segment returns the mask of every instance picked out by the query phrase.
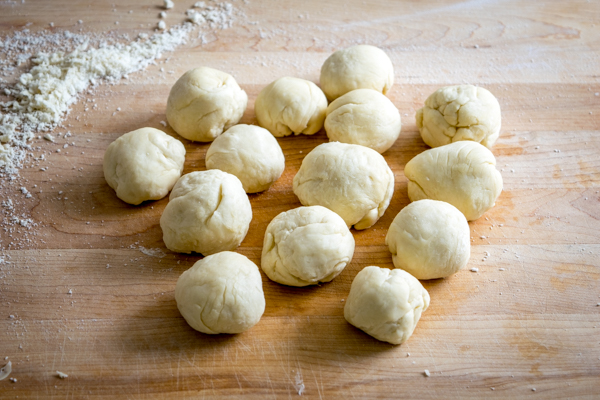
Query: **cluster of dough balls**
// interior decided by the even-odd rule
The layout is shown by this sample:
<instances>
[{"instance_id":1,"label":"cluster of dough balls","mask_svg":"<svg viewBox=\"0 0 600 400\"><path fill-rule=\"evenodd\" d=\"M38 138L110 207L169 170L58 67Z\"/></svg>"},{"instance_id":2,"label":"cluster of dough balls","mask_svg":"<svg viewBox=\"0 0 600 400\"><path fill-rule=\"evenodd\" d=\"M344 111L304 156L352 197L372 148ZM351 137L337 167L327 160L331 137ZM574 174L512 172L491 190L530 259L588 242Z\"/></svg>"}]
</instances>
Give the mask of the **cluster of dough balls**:
<instances>
[{"instance_id":1,"label":"cluster of dough balls","mask_svg":"<svg viewBox=\"0 0 600 400\"><path fill-rule=\"evenodd\" d=\"M231 75L205 66L188 71L172 87L167 104L167 119L176 132L188 140L212 143L206 154L207 171L192 172L181 177L186 150L181 142L156 129L144 128L124 135L108 147L103 167L107 181L123 201L133 204L164 197L173 189L160 221L165 244L170 250L185 253L195 252L207 256L181 275L174 292L180 313L193 328L206 333L241 333L256 324L264 312L265 303L260 272L254 263L233 251L246 236L253 213L247 194L267 190L281 175L285 166L284 154L275 137L303 134L312 135L324 127L330 142L318 146L305 157L293 181L293 189L303 206L277 215L266 228L260 267L271 280L288 286L306 286L332 281L353 258L355 242L349 228L366 229L376 223L388 207L394 190L394 175L381 154L391 147L401 132L400 112L385 95L393 84L394 74L390 59L381 49L363 44L335 52L322 64L321 89L311 81L290 77L279 78L263 89L255 101L255 113L260 126L238 125L247 105L248 97ZM348 322L374 337L397 345L409 339L431 298L418 279L444 278L464 268L470 257L468 220L476 219L493 206L503 187L490 148L500 135L500 107L493 94L482 88L465 85L442 88L431 95L415 116L422 139L433 148L414 157L405 167L411 204L404 208L391 223L386 238L396 269L390 270L372 266L364 268L354 279L343 313Z\"/></svg>"}]
</instances>

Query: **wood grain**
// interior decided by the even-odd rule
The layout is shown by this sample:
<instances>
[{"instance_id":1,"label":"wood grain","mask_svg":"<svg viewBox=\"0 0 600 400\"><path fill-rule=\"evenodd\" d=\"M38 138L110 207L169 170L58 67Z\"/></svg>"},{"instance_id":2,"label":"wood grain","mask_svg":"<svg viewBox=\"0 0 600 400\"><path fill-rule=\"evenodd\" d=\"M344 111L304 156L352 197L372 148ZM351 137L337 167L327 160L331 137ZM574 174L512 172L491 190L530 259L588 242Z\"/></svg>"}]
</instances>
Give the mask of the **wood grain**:
<instances>
[{"instance_id":1,"label":"wood grain","mask_svg":"<svg viewBox=\"0 0 600 400\"><path fill-rule=\"evenodd\" d=\"M600 5L596 2L444 1L440 2L338 1L234 1L245 14L229 30L205 32L148 69L115 86L101 85L94 95L99 109L86 111L82 100L74 105L62 131L74 134L55 143L35 141L32 153L47 160L25 164L18 182L0 181L1 198L17 198L16 212L32 218L37 227L0 231L1 255L10 263L0 265L0 356L12 360L15 383L0 381L0 398L296 398L387 398L597 398L600 392L600 127L600 26ZM320 65L332 51L357 43L368 43L385 48L395 65L396 83L389 96L401 112L403 124L401 138L384 155L396 177L394 197L386 213L371 230L353 232L357 244L353 262L331 283L303 289L280 286L262 276L267 304L261 323L241 335L208 336L193 331L179 315L173 296L175 281L200 257L170 253L164 246L158 221L168 199L132 207L118 200L103 178L102 157L109 143L124 133L145 125L161 129L169 89L180 74L195 66L206 65L232 73L250 97L242 123L256 123L253 107L257 92L278 76L293 75L318 82ZM502 108L502 134L493 149L505 187L495 207L471 225L472 255L468 268L447 279L423 282L432 299L412 338L400 347L379 342L344 322L343 305L353 278L364 266L394 267L383 239L394 216L408 203L403 165L426 148L419 136L413 116L428 95L440 86L465 82L483 85L498 97ZM125 0L116 4L87 1L0 2L0 36L25 26L35 32L54 22L58 29L137 34L155 27L161 2ZM269 221L280 212L300 205L290 185L306 153L328 138L323 133L278 139L286 155L286 171L269 191L250 196L254 216L248 235L238 250L259 265L263 235ZM209 144L192 143L165 129L187 146L185 173L205 169L204 157ZM169 25L180 22L185 5L179 1L166 19ZM26 186L34 196L30 200L19 195L18 186ZM69 375L64 381L56 377L57 369Z\"/></svg>"}]
</instances>

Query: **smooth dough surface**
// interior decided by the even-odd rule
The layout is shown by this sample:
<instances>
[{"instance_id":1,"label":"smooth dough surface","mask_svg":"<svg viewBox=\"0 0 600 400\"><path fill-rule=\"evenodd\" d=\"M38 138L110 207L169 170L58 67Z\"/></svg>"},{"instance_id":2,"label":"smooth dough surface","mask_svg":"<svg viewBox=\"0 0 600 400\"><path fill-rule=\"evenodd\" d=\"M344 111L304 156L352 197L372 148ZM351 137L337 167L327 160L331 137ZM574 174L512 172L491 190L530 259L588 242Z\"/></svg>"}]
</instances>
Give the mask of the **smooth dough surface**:
<instances>
[{"instance_id":1,"label":"smooth dough surface","mask_svg":"<svg viewBox=\"0 0 600 400\"><path fill-rule=\"evenodd\" d=\"M186 253L197 252L206 256L212 254L237 248L246 236L252 217L251 205L239 179L233 175L219 170L210 170L192 172L181 177L174 186L170 196L170 200L161 216L160 223L163 233L163 239L167 247L174 252Z\"/></svg>"},{"instance_id":2,"label":"smooth dough surface","mask_svg":"<svg viewBox=\"0 0 600 400\"><path fill-rule=\"evenodd\" d=\"M166 114L167 119L172 128L181 136L192 141L209 142L213 140L225 130L239 122L247 106L247 94L240 87L232 76L222 71L206 67L201 67L188 71L178 79L172 88L168 98Z\"/></svg>"},{"instance_id":3,"label":"smooth dough surface","mask_svg":"<svg viewBox=\"0 0 600 400\"><path fill-rule=\"evenodd\" d=\"M452 275L466 266L470 257L470 231L468 223L464 215L453 206L445 202L425 199L413 202L401 210L391 224L386 237L386 242L392 255L394 266L408 272L418 279L422 280L442 278Z\"/></svg>"},{"instance_id":4,"label":"smooth dough surface","mask_svg":"<svg viewBox=\"0 0 600 400\"><path fill-rule=\"evenodd\" d=\"M341 217L329 209L319 206L301 207L279 214L271 221L266 230L263 246L261 262L261 268L271 280L289 286L306 286L330 281L338 275L351 260L354 252L355 242L351 233Z\"/></svg>"},{"instance_id":5,"label":"smooth dough surface","mask_svg":"<svg viewBox=\"0 0 600 400\"><path fill-rule=\"evenodd\" d=\"M372 149L359 145L332 142L322 144L313 149L304 159L298 172L293 180L293 190L304 206L321 205L335 212L342 217L348 226L353 226L357 230L370 228L381 217L389 205L394 189L394 175L383 157Z\"/></svg>"},{"instance_id":6,"label":"smooth dough surface","mask_svg":"<svg viewBox=\"0 0 600 400\"><path fill-rule=\"evenodd\" d=\"M453 142L466 140L478 142L487 147L491 148L499 136L501 125L501 112L499 103L495 96L484 88L471 85L457 85L440 88L428 97L423 108L417 110L416 120L421 136L425 143L432 147L442 146Z\"/></svg>"},{"instance_id":7,"label":"smooth dough surface","mask_svg":"<svg viewBox=\"0 0 600 400\"><path fill-rule=\"evenodd\" d=\"M257 266L245 256L234 252L225 251L207 257L197 262L180 276L175 287L175 297L179 311L191 327L203 333L212 334L227 333L232 334L244 332L259 322L265 308L265 299L262 286L261 276Z\"/></svg>"},{"instance_id":8,"label":"smooth dough surface","mask_svg":"<svg viewBox=\"0 0 600 400\"><path fill-rule=\"evenodd\" d=\"M327 104L327 99L319 87L312 82L302 79L291 77L283 77L276 80L260 91L255 103L255 112L259 125L267 129L276 137L283 137L293 134L302 134L311 135L319 131L323 126Z\"/></svg>"},{"instance_id":9,"label":"smooth dough surface","mask_svg":"<svg viewBox=\"0 0 600 400\"><path fill-rule=\"evenodd\" d=\"M103 168L105 178L110 187L114 189L118 197L127 203L137 205L147 200L157 200L166 196L180 176L184 165L186 150L182 143L178 140L157 129L146 127L124 134L109 145L104 155Z\"/></svg>"},{"instance_id":10,"label":"smooth dough surface","mask_svg":"<svg viewBox=\"0 0 600 400\"><path fill-rule=\"evenodd\" d=\"M368 45L358 45L336 51L325 61L321 69L320 82L323 91L330 102L354 89L368 88L386 94L394 83L394 72L392 62L384 51L379 48Z\"/></svg>"},{"instance_id":11,"label":"smooth dough surface","mask_svg":"<svg viewBox=\"0 0 600 400\"><path fill-rule=\"evenodd\" d=\"M429 307L430 297L427 291L418 280L407 272L400 269L391 270L374 266L368 266L358 273L352 283L350 291L344 307L344 317L352 325L362 330L376 339L394 344L404 343L412 334L423 312Z\"/></svg>"},{"instance_id":12,"label":"smooth dough surface","mask_svg":"<svg viewBox=\"0 0 600 400\"><path fill-rule=\"evenodd\" d=\"M257 126L240 124L232 127L214 140L206 154L205 161L208 169L218 169L232 174L239 178L246 192L251 193L260 192L268 189L283 173L285 166L285 158L282 150L277 141L267 130Z\"/></svg>"},{"instance_id":13,"label":"smooth dough surface","mask_svg":"<svg viewBox=\"0 0 600 400\"><path fill-rule=\"evenodd\" d=\"M380 153L384 152L392 146L399 136L401 129L401 119L399 111L386 96L372 89L358 89L347 93L333 101L326 110L325 129L329 140L345 143L362 145L371 148Z\"/></svg>"},{"instance_id":14,"label":"smooth dough surface","mask_svg":"<svg viewBox=\"0 0 600 400\"><path fill-rule=\"evenodd\" d=\"M496 161L491 151L477 142L467 141L460 141L454 143L424 151L409 161L405 167L405 176L409 179L408 186L408 195L411 201L426 199L440 200L451 204L461 211L469 221L478 219L481 215L494 206L496 200L502 191L503 183L501 173L495 169Z\"/></svg>"}]
</instances>

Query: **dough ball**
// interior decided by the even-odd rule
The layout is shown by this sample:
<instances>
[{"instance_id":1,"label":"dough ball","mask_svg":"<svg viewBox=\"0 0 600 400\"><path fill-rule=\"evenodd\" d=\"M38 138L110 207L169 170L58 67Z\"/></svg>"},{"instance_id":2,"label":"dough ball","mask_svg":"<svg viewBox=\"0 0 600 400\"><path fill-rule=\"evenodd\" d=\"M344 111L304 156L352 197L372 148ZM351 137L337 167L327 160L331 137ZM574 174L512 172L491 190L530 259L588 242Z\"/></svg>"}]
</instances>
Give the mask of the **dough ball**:
<instances>
[{"instance_id":1,"label":"dough ball","mask_svg":"<svg viewBox=\"0 0 600 400\"><path fill-rule=\"evenodd\" d=\"M175 287L175 297L179 311L191 327L201 332L209 334L227 333L232 334L244 332L257 324L265 310L265 299L263 291L261 275L256 265L246 257L234 252L225 251L207 257L197 262L180 276Z\"/></svg>"},{"instance_id":2,"label":"dough ball","mask_svg":"<svg viewBox=\"0 0 600 400\"><path fill-rule=\"evenodd\" d=\"M384 158L377 152L364 146L334 142L318 145L304 159L300 169L293 180L293 190L304 206L321 205L335 212L342 217L348 226L353 226L358 230L370 228L381 217L389 205L394 189L394 176Z\"/></svg>"},{"instance_id":3,"label":"dough ball","mask_svg":"<svg viewBox=\"0 0 600 400\"><path fill-rule=\"evenodd\" d=\"M352 325L362 330L376 339L394 344L404 343L412 334L423 312L429 307L430 295L417 279L405 271L398 269L391 270L374 266L368 266L359 272L352 283L350 291L344 307L344 317Z\"/></svg>"},{"instance_id":4,"label":"dough ball","mask_svg":"<svg viewBox=\"0 0 600 400\"><path fill-rule=\"evenodd\" d=\"M285 167L285 160L283 152L276 139L266 130L256 125L234 125L214 140L206 154L205 160L207 169L218 169L232 174L239 178L246 192L251 193L260 192L268 189L281 175Z\"/></svg>"},{"instance_id":5,"label":"dough ball","mask_svg":"<svg viewBox=\"0 0 600 400\"><path fill-rule=\"evenodd\" d=\"M408 186L408 195L411 201L426 199L440 200L451 204L461 211L469 221L475 220L492 207L502 190L503 184L501 174L495 168L496 162L495 158L490 150L476 142L468 141L461 141L425 151L412 159L405 166L405 176L409 179Z\"/></svg>"},{"instance_id":6,"label":"dough ball","mask_svg":"<svg viewBox=\"0 0 600 400\"><path fill-rule=\"evenodd\" d=\"M395 218L388 231L386 238L386 242L392 254L394 266L404 270L421 280L443 278L453 274L466 266L470 256L470 231L468 223L464 215L453 206L445 202L425 199L413 202L401 210Z\"/></svg>"},{"instance_id":7,"label":"dough ball","mask_svg":"<svg viewBox=\"0 0 600 400\"><path fill-rule=\"evenodd\" d=\"M392 62L384 51L376 47L368 45L357 45L334 52L324 63L321 69L320 84L327 98L331 101L355 89L368 88L386 94L394 82L394 74Z\"/></svg>"},{"instance_id":8,"label":"dough ball","mask_svg":"<svg viewBox=\"0 0 600 400\"><path fill-rule=\"evenodd\" d=\"M170 92L167 104L166 117L172 128L181 136L192 141L211 142L225 130L239 122L247 106L247 94L239 86L232 76L222 71L206 67L201 67L188 71L175 83Z\"/></svg>"},{"instance_id":9,"label":"dough ball","mask_svg":"<svg viewBox=\"0 0 600 400\"><path fill-rule=\"evenodd\" d=\"M330 281L338 275L352 259L355 245L354 239L343 219L331 210L320 206L300 207L280 214L273 219L268 226L265 235L262 253L261 266L263 270L270 279L281 284L292 286L306 286Z\"/></svg>"},{"instance_id":10,"label":"dough ball","mask_svg":"<svg viewBox=\"0 0 600 400\"><path fill-rule=\"evenodd\" d=\"M127 203L137 205L147 200L157 200L166 196L180 176L184 165L186 150L182 143L178 140L157 129L146 127L124 134L109 145L104 155L103 168L105 178L110 187L114 189L118 197Z\"/></svg>"},{"instance_id":11,"label":"dough ball","mask_svg":"<svg viewBox=\"0 0 600 400\"><path fill-rule=\"evenodd\" d=\"M424 107L418 110L416 114L416 122L422 138L426 144L432 147L442 146L453 142L466 140L478 142L490 149L498 138L501 125L501 114L499 102L487 89L470 85L458 85L440 88L426 99Z\"/></svg>"},{"instance_id":12,"label":"dough ball","mask_svg":"<svg viewBox=\"0 0 600 400\"><path fill-rule=\"evenodd\" d=\"M327 106L327 99L319 87L312 82L294 77L284 77L276 80L260 91L255 103L255 112L259 125L267 129L276 137L283 137L293 134L301 134L311 135L317 132L322 128Z\"/></svg>"},{"instance_id":13,"label":"dough ball","mask_svg":"<svg viewBox=\"0 0 600 400\"><path fill-rule=\"evenodd\" d=\"M185 175L177 181L170 196L170 200L161 216L160 223L163 233L163 239L167 247L174 252L186 253L197 252L206 256L218 252L236 249L246 236L252 216L251 205L239 179L233 175L219 170L193 172Z\"/></svg>"},{"instance_id":14,"label":"dough ball","mask_svg":"<svg viewBox=\"0 0 600 400\"><path fill-rule=\"evenodd\" d=\"M389 99L379 92L369 89L358 89L347 93L333 101L328 107L326 112L325 127L327 135L331 141L338 141L344 143L357 144L371 148L380 153L384 152L392 146L400 134L401 128L401 119L399 111Z\"/></svg>"}]
</instances>

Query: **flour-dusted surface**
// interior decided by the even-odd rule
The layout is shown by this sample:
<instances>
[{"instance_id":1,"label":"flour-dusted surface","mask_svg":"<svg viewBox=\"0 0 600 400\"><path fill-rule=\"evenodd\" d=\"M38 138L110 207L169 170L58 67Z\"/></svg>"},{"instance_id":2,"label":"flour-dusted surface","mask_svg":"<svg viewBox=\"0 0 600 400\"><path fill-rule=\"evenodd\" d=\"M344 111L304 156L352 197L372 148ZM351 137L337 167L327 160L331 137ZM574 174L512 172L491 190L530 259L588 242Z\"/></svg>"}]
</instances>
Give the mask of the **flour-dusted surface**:
<instances>
[{"instance_id":1,"label":"flour-dusted surface","mask_svg":"<svg viewBox=\"0 0 600 400\"><path fill-rule=\"evenodd\" d=\"M415 3L340 1L272 2L230 1L238 13L230 29L195 31L184 45L115 85L101 84L90 94L83 92L58 129L36 134L18 176L0 178L0 217L39 224L29 229L16 222L0 227L0 309L0 368L11 360L12 374L0 383L0 397L39 398L323 398L383 398L401 392L412 398L594 398L600 367L598 343L600 289L598 272L600 171L599 149L600 85L596 78L600 13L597 3L458 1ZM167 199L131 207L118 200L102 177L101 159L108 144L125 133L146 125L177 135L165 124L165 103L171 86L187 69L204 65L231 73L249 95L249 106L241 122L254 124L253 102L261 89L279 76L295 76L317 82L321 65L331 52L361 42L382 47L393 61L397 76L389 97L402 114L403 128L398 141L383 155L395 174L395 194L386 213L370 230L353 232L357 246L353 260L333 282L299 290L272 283L262 274L267 307L261 321L246 333L232 336L205 336L189 328L177 310L172 293L178 276L201 257L175 254L165 249L158 223ZM500 100L504 126L493 150L506 187L493 208L470 226L473 257L465 269L447 279L423 283L432 299L411 339L397 348L377 341L343 321L343 309L353 277L366 266L394 267L384 239L392 219L408 202L403 166L425 148L414 121L415 112L438 87L464 83L485 87ZM173 9L164 10L162 0L110 2L0 2L1 39L25 27L32 35L44 29L57 33L65 30L90 37L110 31L134 40L141 31L152 35L163 11L168 29L183 22L195 2L174 1ZM250 196L254 217L239 252L259 264L264 231L273 216L300 205L290 186L305 154L328 139L322 131L316 135L278 139L286 157L286 171L267 192ZM183 141L188 154L183 173L205 169L204 158L208 145ZM69 376L60 380L56 370ZM48 132L54 141L42 138Z\"/></svg>"}]
</instances>

